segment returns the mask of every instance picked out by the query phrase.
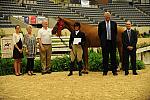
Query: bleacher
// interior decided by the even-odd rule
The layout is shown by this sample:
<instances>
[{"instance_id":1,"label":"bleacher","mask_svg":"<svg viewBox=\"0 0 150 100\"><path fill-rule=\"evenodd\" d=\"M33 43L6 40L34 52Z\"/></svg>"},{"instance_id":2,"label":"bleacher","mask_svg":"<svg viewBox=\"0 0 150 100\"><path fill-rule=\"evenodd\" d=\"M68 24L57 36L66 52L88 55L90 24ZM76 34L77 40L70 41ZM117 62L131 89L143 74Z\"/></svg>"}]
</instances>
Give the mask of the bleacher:
<instances>
[{"instance_id":1,"label":"bleacher","mask_svg":"<svg viewBox=\"0 0 150 100\"><path fill-rule=\"evenodd\" d=\"M83 16L82 16L75 12L70 10L71 9L64 8L60 5L52 3L53 2L49 2L44 5L45 2L43 2L39 0L37 2L37 4L31 5L30 5L32 10L37 12L38 14L39 15L53 17L61 16L65 18L70 18L77 21L84 22L82 23L94 24L92 21L87 18L86 18Z\"/></svg>"},{"instance_id":2,"label":"bleacher","mask_svg":"<svg viewBox=\"0 0 150 100\"><path fill-rule=\"evenodd\" d=\"M54 56L65 54L67 53L68 55L70 51L69 46L69 36L65 36L57 37L53 36L55 37L52 37L52 55L56 55Z\"/></svg>"},{"instance_id":3,"label":"bleacher","mask_svg":"<svg viewBox=\"0 0 150 100\"><path fill-rule=\"evenodd\" d=\"M23 6L19 4L15 3L17 2L13 2L10 0L0 0L0 28L5 28L16 27L14 26L18 23L14 24L13 25L11 21L10 20L10 16L26 16L33 15L37 15L37 13L29 9L25 6Z\"/></svg>"},{"instance_id":4,"label":"bleacher","mask_svg":"<svg viewBox=\"0 0 150 100\"><path fill-rule=\"evenodd\" d=\"M0 0L0 16L4 17L7 16L7 17L12 16L18 15L19 16L28 16L33 15L38 16L44 16L53 17L62 16L66 18L70 18L80 22L87 23L93 25L97 25L100 21L104 20L104 18L103 14L104 10L111 10L112 14L112 18L111 19L117 22L119 26L124 26L126 20L130 20L132 21L134 26L150 26L150 15L148 15L150 10L149 9L149 5L135 4L135 6L129 5L129 3L110 3L106 5L102 5L102 4L97 7L93 8L91 7L87 8L78 6L74 7L72 6L66 7L68 6L63 7L63 6L59 4L55 4L52 2L45 0L37 0L36 3L20 4L17 3L11 0ZM8 25L8 27L9 27L13 26L9 20L0 20L1 24L0 27L4 27Z\"/></svg>"},{"instance_id":5,"label":"bleacher","mask_svg":"<svg viewBox=\"0 0 150 100\"><path fill-rule=\"evenodd\" d=\"M147 14L150 15L150 4L134 4L135 6L136 7Z\"/></svg>"},{"instance_id":6,"label":"bleacher","mask_svg":"<svg viewBox=\"0 0 150 100\"><path fill-rule=\"evenodd\" d=\"M14 2L10 2L9 0L2 1L0 0L0 5L1 5L0 9L0 13L4 16L8 15L6 16L19 15L23 15L21 16L30 15L37 15L37 13L29 9L25 6L23 6Z\"/></svg>"},{"instance_id":7,"label":"bleacher","mask_svg":"<svg viewBox=\"0 0 150 100\"><path fill-rule=\"evenodd\" d=\"M110 3L106 5L100 5L100 9L101 8L104 10L111 10L112 13L122 19L127 20L131 20L134 26L150 26L150 16L146 14L140 10L138 9L134 6L127 4L129 3L124 4L126 3Z\"/></svg>"},{"instance_id":8,"label":"bleacher","mask_svg":"<svg viewBox=\"0 0 150 100\"><path fill-rule=\"evenodd\" d=\"M15 24L12 24L11 21L10 21L8 16L0 16L0 28L6 28L15 27Z\"/></svg>"},{"instance_id":9,"label":"bleacher","mask_svg":"<svg viewBox=\"0 0 150 100\"><path fill-rule=\"evenodd\" d=\"M70 53L69 44L69 36L63 36L59 37L53 36L52 39L52 59L56 57L61 57L65 54L69 54ZM39 48L37 45L37 52L36 57L39 57L40 55Z\"/></svg>"},{"instance_id":10,"label":"bleacher","mask_svg":"<svg viewBox=\"0 0 150 100\"><path fill-rule=\"evenodd\" d=\"M103 16L104 11L102 9L98 8L92 8L78 7L69 7L71 10L76 12L91 20L97 25L98 23L99 22L104 20L104 14ZM111 19L117 22L119 26L120 24L120 26L124 25L125 21L126 20L123 20L116 16L112 14L112 15Z\"/></svg>"}]
</instances>

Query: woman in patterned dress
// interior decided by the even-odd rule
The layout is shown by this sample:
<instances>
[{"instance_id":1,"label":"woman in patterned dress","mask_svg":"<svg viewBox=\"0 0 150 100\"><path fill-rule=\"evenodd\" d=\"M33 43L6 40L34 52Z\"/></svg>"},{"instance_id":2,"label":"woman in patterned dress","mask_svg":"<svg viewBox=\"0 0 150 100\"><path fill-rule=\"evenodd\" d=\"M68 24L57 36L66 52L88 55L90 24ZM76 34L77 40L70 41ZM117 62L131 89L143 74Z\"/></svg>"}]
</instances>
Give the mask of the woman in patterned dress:
<instances>
[{"instance_id":1,"label":"woman in patterned dress","mask_svg":"<svg viewBox=\"0 0 150 100\"><path fill-rule=\"evenodd\" d=\"M30 25L28 25L26 29L27 30L27 34L25 36L24 41L26 48L27 63L27 67L28 75L32 76L30 75L37 75L33 73L34 64L34 60L36 52L36 39L34 35L32 33L32 26Z\"/></svg>"}]
</instances>

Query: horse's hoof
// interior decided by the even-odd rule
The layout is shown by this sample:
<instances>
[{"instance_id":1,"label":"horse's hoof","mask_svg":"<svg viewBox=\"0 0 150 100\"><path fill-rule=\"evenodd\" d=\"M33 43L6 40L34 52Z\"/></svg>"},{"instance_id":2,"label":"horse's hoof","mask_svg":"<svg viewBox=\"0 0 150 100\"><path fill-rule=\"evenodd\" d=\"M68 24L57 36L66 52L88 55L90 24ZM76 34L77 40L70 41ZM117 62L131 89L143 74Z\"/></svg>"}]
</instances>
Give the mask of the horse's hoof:
<instances>
[{"instance_id":1,"label":"horse's hoof","mask_svg":"<svg viewBox=\"0 0 150 100\"><path fill-rule=\"evenodd\" d=\"M88 74L90 72L86 71L82 71L83 74Z\"/></svg>"},{"instance_id":2,"label":"horse's hoof","mask_svg":"<svg viewBox=\"0 0 150 100\"><path fill-rule=\"evenodd\" d=\"M88 74L90 72L86 72L83 74Z\"/></svg>"},{"instance_id":3,"label":"horse's hoof","mask_svg":"<svg viewBox=\"0 0 150 100\"><path fill-rule=\"evenodd\" d=\"M118 69L117 68L117 72L120 72L122 70Z\"/></svg>"}]
</instances>

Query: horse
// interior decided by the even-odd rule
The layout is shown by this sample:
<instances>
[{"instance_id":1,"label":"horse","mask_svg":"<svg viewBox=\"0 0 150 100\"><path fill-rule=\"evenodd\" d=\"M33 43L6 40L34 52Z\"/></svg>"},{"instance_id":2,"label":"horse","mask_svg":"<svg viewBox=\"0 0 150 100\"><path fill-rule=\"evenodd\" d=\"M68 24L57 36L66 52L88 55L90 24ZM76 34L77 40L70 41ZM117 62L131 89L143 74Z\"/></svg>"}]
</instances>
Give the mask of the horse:
<instances>
[{"instance_id":1,"label":"horse","mask_svg":"<svg viewBox=\"0 0 150 100\"><path fill-rule=\"evenodd\" d=\"M84 32L86 37L86 44L84 48L83 49L84 54L83 55L84 64L83 73L88 73L88 48L91 47L100 47L100 41L98 33L98 26L95 26L84 23L80 23L81 25L80 31ZM57 33L57 37L58 35L60 38L61 34L61 30L64 28L67 28L70 32L74 30L74 23L77 21L67 18L60 18L59 16L59 20L58 20L56 25L54 27L52 33L55 34ZM123 33L125 29L123 27L117 26L117 44L119 53L120 61L121 63L122 61L122 33ZM62 24L59 24L60 23Z\"/></svg>"}]
</instances>

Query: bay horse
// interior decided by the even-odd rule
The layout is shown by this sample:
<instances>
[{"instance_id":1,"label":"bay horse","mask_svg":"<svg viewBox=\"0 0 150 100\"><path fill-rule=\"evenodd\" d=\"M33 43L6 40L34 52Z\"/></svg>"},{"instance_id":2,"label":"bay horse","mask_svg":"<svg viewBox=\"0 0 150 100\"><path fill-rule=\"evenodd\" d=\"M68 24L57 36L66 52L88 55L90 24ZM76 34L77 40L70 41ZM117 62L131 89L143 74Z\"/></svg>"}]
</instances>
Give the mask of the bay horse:
<instances>
[{"instance_id":1,"label":"bay horse","mask_svg":"<svg viewBox=\"0 0 150 100\"><path fill-rule=\"evenodd\" d=\"M82 72L84 73L88 73L88 48L91 47L100 47L100 41L98 33L98 26L95 26L84 23L80 23L81 25L80 31L84 32L86 37L86 44L84 48L83 47L84 53L83 57L84 63L84 67ZM67 18L63 18L63 19L59 17L57 18L59 18L56 25L54 27L52 33L55 34L57 33L57 37L58 35L60 38L61 34L61 30L64 28L67 28L71 33L74 29L74 23L77 21ZM117 37L117 44L119 53L120 61L121 63L122 61L122 33L123 33L125 29L123 27L117 26L117 32L118 30Z\"/></svg>"}]
</instances>

